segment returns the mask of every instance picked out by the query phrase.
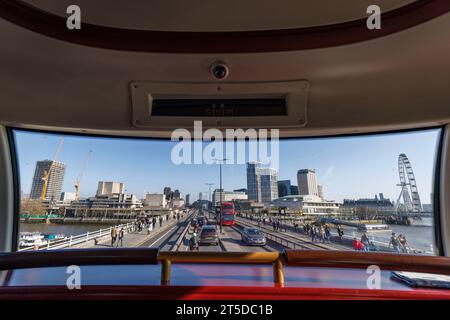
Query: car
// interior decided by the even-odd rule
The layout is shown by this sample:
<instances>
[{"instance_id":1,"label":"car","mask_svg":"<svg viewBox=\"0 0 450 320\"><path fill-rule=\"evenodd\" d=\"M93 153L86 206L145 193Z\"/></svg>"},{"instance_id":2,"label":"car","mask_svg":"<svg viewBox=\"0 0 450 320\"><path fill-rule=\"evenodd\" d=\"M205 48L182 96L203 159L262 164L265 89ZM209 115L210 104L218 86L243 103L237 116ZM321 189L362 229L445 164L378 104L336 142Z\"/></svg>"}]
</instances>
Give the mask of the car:
<instances>
[{"instance_id":1,"label":"car","mask_svg":"<svg viewBox=\"0 0 450 320\"><path fill-rule=\"evenodd\" d=\"M194 226L198 225L198 220L194 218L194 219L191 220L191 226L196 227Z\"/></svg>"},{"instance_id":2,"label":"car","mask_svg":"<svg viewBox=\"0 0 450 320\"><path fill-rule=\"evenodd\" d=\"M217 221L212 219L210 221L208 218L206 225L210 225L215 226L217 225Z\"/></svg>"},{"instance_id":3,"label":"car","mask_svg":"<svg viewBox=\"0 0 450 320\"><path fill-rule=\"evenodd\" d=\"M206 218L203 216L199 216L197 220L199 225L202 226L206 224Z\"/></svg>"},{"instance_id":4,"label":"car","mask_svg":"<svg viewBox=\"0 0 450 320\"><path fill-rule=\"evenodd\" d=\"M206 225L201 228L199 236L199 243L202 244L210 244L219 245L219 238L217 230L215 226L207 225Z\"/></svg>"},{"instance_id":5,"label":"car","mask_svg":"<svg viewBox=\"0 0 450 320\"><path fill-rule=\"evenodd\" d=\"M250 227L245 227L242 231L242 241L249 245L259 245L263 246L266 245L266 239L264 235L259 229Z\"/></svg>"}]
</instances>

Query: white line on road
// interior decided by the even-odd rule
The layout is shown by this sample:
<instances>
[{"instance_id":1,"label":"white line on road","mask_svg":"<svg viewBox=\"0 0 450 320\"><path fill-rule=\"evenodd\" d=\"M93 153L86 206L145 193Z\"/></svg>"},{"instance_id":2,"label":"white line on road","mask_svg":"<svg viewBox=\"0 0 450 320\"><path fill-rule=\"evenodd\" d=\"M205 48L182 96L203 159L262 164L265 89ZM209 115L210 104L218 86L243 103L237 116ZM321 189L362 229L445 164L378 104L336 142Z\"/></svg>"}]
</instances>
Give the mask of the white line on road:
<instances>
[{"instance_id":1,"label":"white line on road","mask_svg":"<svg viewBox=\"0 0 450 320\"><path fill-rule=\"evenodd\" d=\"M170 232L178 226L176 225L170 229L155 241L151 244L150 244L149 248L151 247L160 240L164 237Z\"/></svg>"}]
</instances>

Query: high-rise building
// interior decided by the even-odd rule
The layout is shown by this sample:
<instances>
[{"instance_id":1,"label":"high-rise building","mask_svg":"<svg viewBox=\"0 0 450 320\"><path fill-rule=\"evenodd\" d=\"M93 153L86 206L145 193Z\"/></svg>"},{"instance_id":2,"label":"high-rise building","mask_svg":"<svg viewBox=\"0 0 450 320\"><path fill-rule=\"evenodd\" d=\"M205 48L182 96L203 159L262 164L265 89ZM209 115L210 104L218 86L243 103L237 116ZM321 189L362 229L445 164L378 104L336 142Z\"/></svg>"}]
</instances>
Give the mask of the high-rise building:
<instances>
[{"instance_id":1,"label":"high-rise building","mask_svg":"<svg viewBox=\"0 0 450 320\"><path fill-rule=\"evenodd\" d=\"M42 191L44 187L44 178L46 173L49 172L46 191L44 196L45 200L52 200L56 201L60 199L65 172L65 163L49 160L43 160L41 161L37 161L30 194L30 199L40 199Z\"/></svg>"},{"instance_id":2,"label":"high-rise building","mask_svg":"<svg viewBox=\"0 0 450 320\"><path fill-rule=\"evenodd\" d=\"M291 195L291 181L289 180L280 180L282 181L278 181L278 196L281 197L287 196Z\"/></svg>"},{"instance_id":3,"label":"high-rise building","mask_svg":"<svg viewBox=\"0 0 450 320\"><path fill-rule=\"evenodd\" d=\"M248 162L247 165L247 189L248 199L257 202L261 202L268 203L278 197L278 183L277 185L278 174L276 170L271 168L261 168L261 162Z\"/></svg>"},{"instance_id":4,"label":"high-rise building","mask_svg":"<svg viewBox=\"0 0 450 320\"><path fill-rule=\"evenodd\" d=\"M318 191L318 195L322 200L324 199L323 190L323 186L321 185L317 185Z\"/></svg>"},{"instance_id":5,"label":"high-rise building","mask_svg":"<svg viewBox=\"0 0 450 320\"><path fill-rule=\"evenodd\" d=\"M297 176L299 195L312 195L319 196L319 191L318 191L316 175L315 171L310 169L302 169L297 171Z\"/></svg>"},{"instance_id":6,"label":"high-rise building","mask_svg":"<svg viewBox=\"0 0 450 320\"><path fill-rule=\"evenodd\" d=\"M299 195L298 186L292 185L290 187L290 191L291 195Z\"/></svg>"},{"instance_id":7,"label":"high-rise building","mask_svg":"<svg viewBox=\"0 0 450 320\"><path fill-rule=\"evenodd\" d=\"M247 187L248 199L257 202L261 202L261 182L260 178L261 172L261 164L258 162L250 162L248 163L247 164Z\"/></svg>"},{"instance_id":8,"label":"high-rise building","mask_svg":"<svg viewBox=\"0 0 450 320\"><path fill-rule=\"evenodd\" d=\"M261 183L261 202L265 203L269 203L273 200L278 199L278 174L277 170L270 168L261 169L260 183Z\"/></svg>"},{"instance_id":9,"label":"high-rise building","mask_svg":"<svg viewBox=\"0 0 450 320\"><path fill-rule=\"evenodd\" d=\"M203 199L202 200L203 196L202 192L199 192L199 195L198 200L200 201L204 200Z\"/></svg>"},{"instance_id":10,"label":"high-rise building","mask_svg":"<svg viewBox=\"0 0 450 320\"><path fill-rule=\"evenodd\" d=\"M98 196L116 194L124 194L125 192L124 184L120 182L103 181L99 181L98 183L98 187L96 195Z\"/></svg>"},{"instance_id":11,"label":"high-rise building","mask_svg":"<svg viewBox=\"0 0 450 320\"><path fill-rule=\"evenodd\" d=\"M163 191L163 193L166 197L166 200L169 201L171 200L172 192L171 193L171 188L169 187L165 187Z\"/></svg>"},{"instance_id":12,"label":"high-rise building","mask_svg":"<svg viewBox=\"0 0 450 320\"><path fill-rule=\"evenodd\" d=\"M185 205L188 206L190 205L190 194L186 194L185 199Z\"/></svg>"},{"instance_id":13,"label":"high-rise building","mask_svg":"<svg viewBox=\"0 0 450 320\"><path fill-rule=\"evenodd\" d=\"M172 197L173 199L178 200L181 198L181 194L179 190L177 188L174 192L173 190Z\"/></svg>"}]
</instances>

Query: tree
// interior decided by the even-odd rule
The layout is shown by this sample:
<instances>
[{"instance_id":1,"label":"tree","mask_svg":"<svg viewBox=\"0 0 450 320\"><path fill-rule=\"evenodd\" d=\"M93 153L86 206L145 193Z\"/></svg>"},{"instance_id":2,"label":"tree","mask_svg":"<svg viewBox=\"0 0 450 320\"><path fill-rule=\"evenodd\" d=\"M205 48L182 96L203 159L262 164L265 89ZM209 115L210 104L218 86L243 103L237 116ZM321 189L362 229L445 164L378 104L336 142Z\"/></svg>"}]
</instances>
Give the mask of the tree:
<instances>
[{"instance_id":1,"label":"tree","mask_svg":"<svg viewBox=\"0 0 450 320\"><path fill-rule=\"evenodd\" d=\"M26 199L21 201L21 213L24 213L32 215L44 215L48 212L47 211L42 202L40 199Z\"/></svg>"}]
</instances>

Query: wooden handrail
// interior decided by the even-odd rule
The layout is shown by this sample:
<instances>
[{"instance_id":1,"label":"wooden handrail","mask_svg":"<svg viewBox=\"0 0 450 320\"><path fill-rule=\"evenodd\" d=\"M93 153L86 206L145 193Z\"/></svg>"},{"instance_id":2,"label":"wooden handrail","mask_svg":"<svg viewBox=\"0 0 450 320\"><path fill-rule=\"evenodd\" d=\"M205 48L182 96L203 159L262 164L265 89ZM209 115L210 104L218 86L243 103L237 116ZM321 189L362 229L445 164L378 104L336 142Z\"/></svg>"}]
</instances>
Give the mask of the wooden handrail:
<instances>
[{"instance_id":1,"label":"wooden handrail","mask_svg":"<svg viewBox=\"0 0 450 320\"><path fill-rule=\"evenodd\" d=\"M161 277L161 285L169 285L170 281L171 267L172 263L221 263L244 264L272 264L274 281L275 286L284 286L283 259L279 252L197 252L193 253L189 252L160 252L157 259L162 262Z\"/></svg>"},{"instance_id":2,"label":"wooden handrail","mask_svg":"<svg viewBox=\"0 0 450 320\"><path fill-rule=\"evenodd\" d=\"M415 255L395 253L373 252L337 251L301 250L286 250L284 255L287 266L335 267L338 268L365 268L371 265L376 265L381 269L429 273L450 274L450 257L435 256Z\"/></svg>"},{"instance_id":3,"label":"wooden handrail","mask_svg":"<svg viewBox=\"0 0 450 320\"><path fill-rule=\"evenodd\" d=\"M170 260L174 263L218 263L251 264L268 264L272 263L278 259L280 255L279 252L194 252L196 253L188 252L174 252L159 252L158 259L159 261Z\"/></svg>"}]
</instances>

